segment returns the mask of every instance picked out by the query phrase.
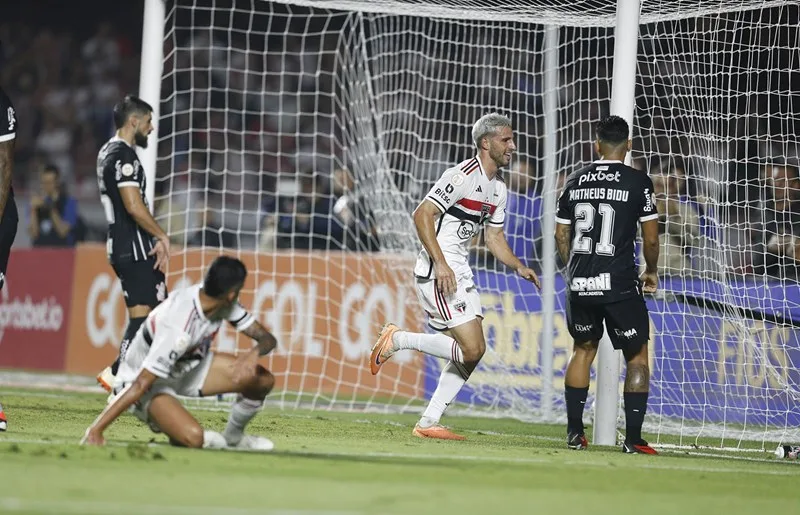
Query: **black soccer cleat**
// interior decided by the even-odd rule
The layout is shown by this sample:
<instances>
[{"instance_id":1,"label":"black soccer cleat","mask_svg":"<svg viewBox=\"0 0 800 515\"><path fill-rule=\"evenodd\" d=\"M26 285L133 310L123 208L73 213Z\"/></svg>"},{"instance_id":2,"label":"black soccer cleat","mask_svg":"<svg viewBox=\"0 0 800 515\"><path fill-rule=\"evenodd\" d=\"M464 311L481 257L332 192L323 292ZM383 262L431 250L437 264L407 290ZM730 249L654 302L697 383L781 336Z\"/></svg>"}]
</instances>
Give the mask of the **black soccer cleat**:
<instances>
[{"instance_id":1,"label":"black soccer cleat","mask_svg":"<svg viewBox=\"0 0 800 515\"><path fill-rule=\"evenodd\" d=\"M627 440L623 443L622 450L624 453L631 454L639 454L656 455L659 453L654 449L645 441L645 440L641 439L636 442L630 442Z\"/></svg>"},{"instance_id":2,"label":"black soccer cleat","mask_svg":"<svg viewBox=\"0 0 800 515\"><path fill-rule=\"evenodd\" d=\"M582 430L581 432L571 432L568 434L567 443L568 448L574 450L583 450L587 449L588 445L588 441L586 438L585 434Z\"/></svg>"}]
</instances>

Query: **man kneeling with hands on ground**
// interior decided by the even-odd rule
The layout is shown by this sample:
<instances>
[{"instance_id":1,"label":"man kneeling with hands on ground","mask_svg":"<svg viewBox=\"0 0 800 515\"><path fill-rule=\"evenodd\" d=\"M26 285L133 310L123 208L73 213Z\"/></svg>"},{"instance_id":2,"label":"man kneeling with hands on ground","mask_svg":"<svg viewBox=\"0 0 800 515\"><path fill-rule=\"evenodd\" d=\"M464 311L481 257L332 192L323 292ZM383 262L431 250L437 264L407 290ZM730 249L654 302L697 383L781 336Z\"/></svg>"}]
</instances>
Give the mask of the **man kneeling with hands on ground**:
<instances>
[{"instance_id":1,"label":"man kneeling with hands on ground","mask_svg":"<svg viewBox=\"0 0 800 515\"><path fill-rule=\"evenodd\" d=\"M234 258L220 255L211 265L202 283L176 291L150 313L138 331L122 361L116 379L113 398L86 432L81 444L104 445L103 433L112 422L128 409L139 419L149 424L153 431L166 433L172 445L196 448L232 448L267 451L273 449L273 443L267 438L243 434L244 428L261 409L264 399L274 386L274 376L257 362L258 358L271 352L276 347L276 338L237 302L247 274L246 265ZM183 406L176 396L199 397L238 392L223 434L205 430ZM223 320L228 320L234 327L257 342L254 348L241 356L209 350Z\"/></svg>"}]
</instances>

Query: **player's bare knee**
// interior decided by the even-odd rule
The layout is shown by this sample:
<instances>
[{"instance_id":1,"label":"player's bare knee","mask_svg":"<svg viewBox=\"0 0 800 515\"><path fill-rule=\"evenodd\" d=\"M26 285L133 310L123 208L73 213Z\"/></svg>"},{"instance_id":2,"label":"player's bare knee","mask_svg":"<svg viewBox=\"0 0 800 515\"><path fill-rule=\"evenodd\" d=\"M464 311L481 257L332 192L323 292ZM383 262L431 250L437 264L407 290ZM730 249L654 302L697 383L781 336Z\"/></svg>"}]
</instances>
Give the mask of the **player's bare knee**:
<instances>
[{"instance_id":1,"label":"player's bare knee","mask_svg":"<svg viewBox=\"0 0 800 515\"><path fill-rule=\"evenodd\" d=\"M265 397L274 387L275 383L275 377L271 372L260 365L257 366L258 387Z\"/></svg>"},{"instance_id":2,"label":"player's bare knee","mask_svg":"<svg viewBox=\"0 0 800 515\"><path fill-rule=\"evenodd\" d=\"M471 346L462 348L462 352L465 363L475 363L479 362L485 353L485 343L481 342L482 343Z\"/></svg>"},{"instance_id":3,"label":"player's bare knee","mask_svg":"<svg viewBox=\"0 0 800 515\"><path fill-rule=\"evenodd\" d=\"M204 443L204 431L199 425L195 424L184 428L180 435L175 435L170 438L171 443L175 442L180 446L191 448L202 448Z\"/></svg>"},{"instance_id":4,"label":"player's bare knee","mask_svg":"<svg viewBox=\"0 0 800 515\"><path fill-rule=\"evenodd\" d=\"M586 359L593 360L594 356L596 355L598 346L597 342L593 341L589 341L581 342L575 341L573 345L573 359Z\"/></svg>"}]
</instances>

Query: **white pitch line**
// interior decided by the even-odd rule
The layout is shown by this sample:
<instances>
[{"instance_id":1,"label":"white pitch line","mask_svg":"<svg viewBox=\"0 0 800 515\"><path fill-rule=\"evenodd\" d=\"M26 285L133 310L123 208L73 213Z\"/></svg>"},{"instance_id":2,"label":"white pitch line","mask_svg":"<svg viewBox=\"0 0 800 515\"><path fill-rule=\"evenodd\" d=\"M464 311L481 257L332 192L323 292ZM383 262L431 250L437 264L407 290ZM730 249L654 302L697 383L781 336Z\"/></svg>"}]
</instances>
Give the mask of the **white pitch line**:
<instances>
[{"instance_id":1,"label":"white pitch line","mask_svg":"<svg viewBox=\"0 0 800 515\"><path fill-rule=\"evenodd\" d=\"M493 463L542 465L540 464L561 465L572 467L608 467L606 463L570 459L521 457L517 458L497 456L457 455L458 454L438 455L415 453L377 452L317 452L288 450L289 455L317 458L333 457L402 459L432 461L459 461ZM658 470L673 470L689 472L775 476L800 476L800 469L792 470L793 465L773 460L759 460L751 458L741 458L751 462L761 462L781 466L781 469L708 467L692 465L688 463L676 464L659 463L629 455L631 468ZM75 441L63 441L16 438L0 438L0 442L48 445L76 445ZM119 442L109 442L106 446L125 447L130 444ZM156 448L167 444L147 444ZM281 450L276 450L273 454L282 455Z\"/></svg>"},{"instance_id":2,"label":"white pitch line","mask_svg":"<svg viewBox=\"0 0 800 515\"><path fill-rule=\"evenodd\" d=\"M261 508L254 509L243 508L179 505L150 505L135 503L127 503L118 501L110 502L100 502L65 500L37 500L17 498L5 498L0 500L0 511L12 513L16 512L43 511L47 513L90 515L91 514L106 515L110 513L138 515L144 513L151 515L356 515L361 512L320 510L272 510Z\"/></svg>"}]
</instances>

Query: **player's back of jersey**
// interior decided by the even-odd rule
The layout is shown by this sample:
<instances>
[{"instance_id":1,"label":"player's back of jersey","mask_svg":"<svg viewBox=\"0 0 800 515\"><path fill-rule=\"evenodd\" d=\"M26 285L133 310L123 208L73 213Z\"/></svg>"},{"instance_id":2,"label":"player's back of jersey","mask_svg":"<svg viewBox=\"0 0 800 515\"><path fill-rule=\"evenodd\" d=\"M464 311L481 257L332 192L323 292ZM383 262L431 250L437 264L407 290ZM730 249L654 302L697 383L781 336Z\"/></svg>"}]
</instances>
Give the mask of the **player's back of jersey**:
<instances>
[{"instance_id":1,"label":"player's back of jersey","mask_svg":"<svg viewBox=\"0 0 800 515\"><path fill-rule=\"evenodd\" d=\"M646 173L629 167L618 161L597 161L591 165L574 173L567 179L558 204L557 222L572 225L570 257L568 265L568 286L573 299L584 302L603 303L614 302L639 294L639 282L635 261L634 248L639 222L657 218L652 182Z\"/></svg>"}]
</instances>

